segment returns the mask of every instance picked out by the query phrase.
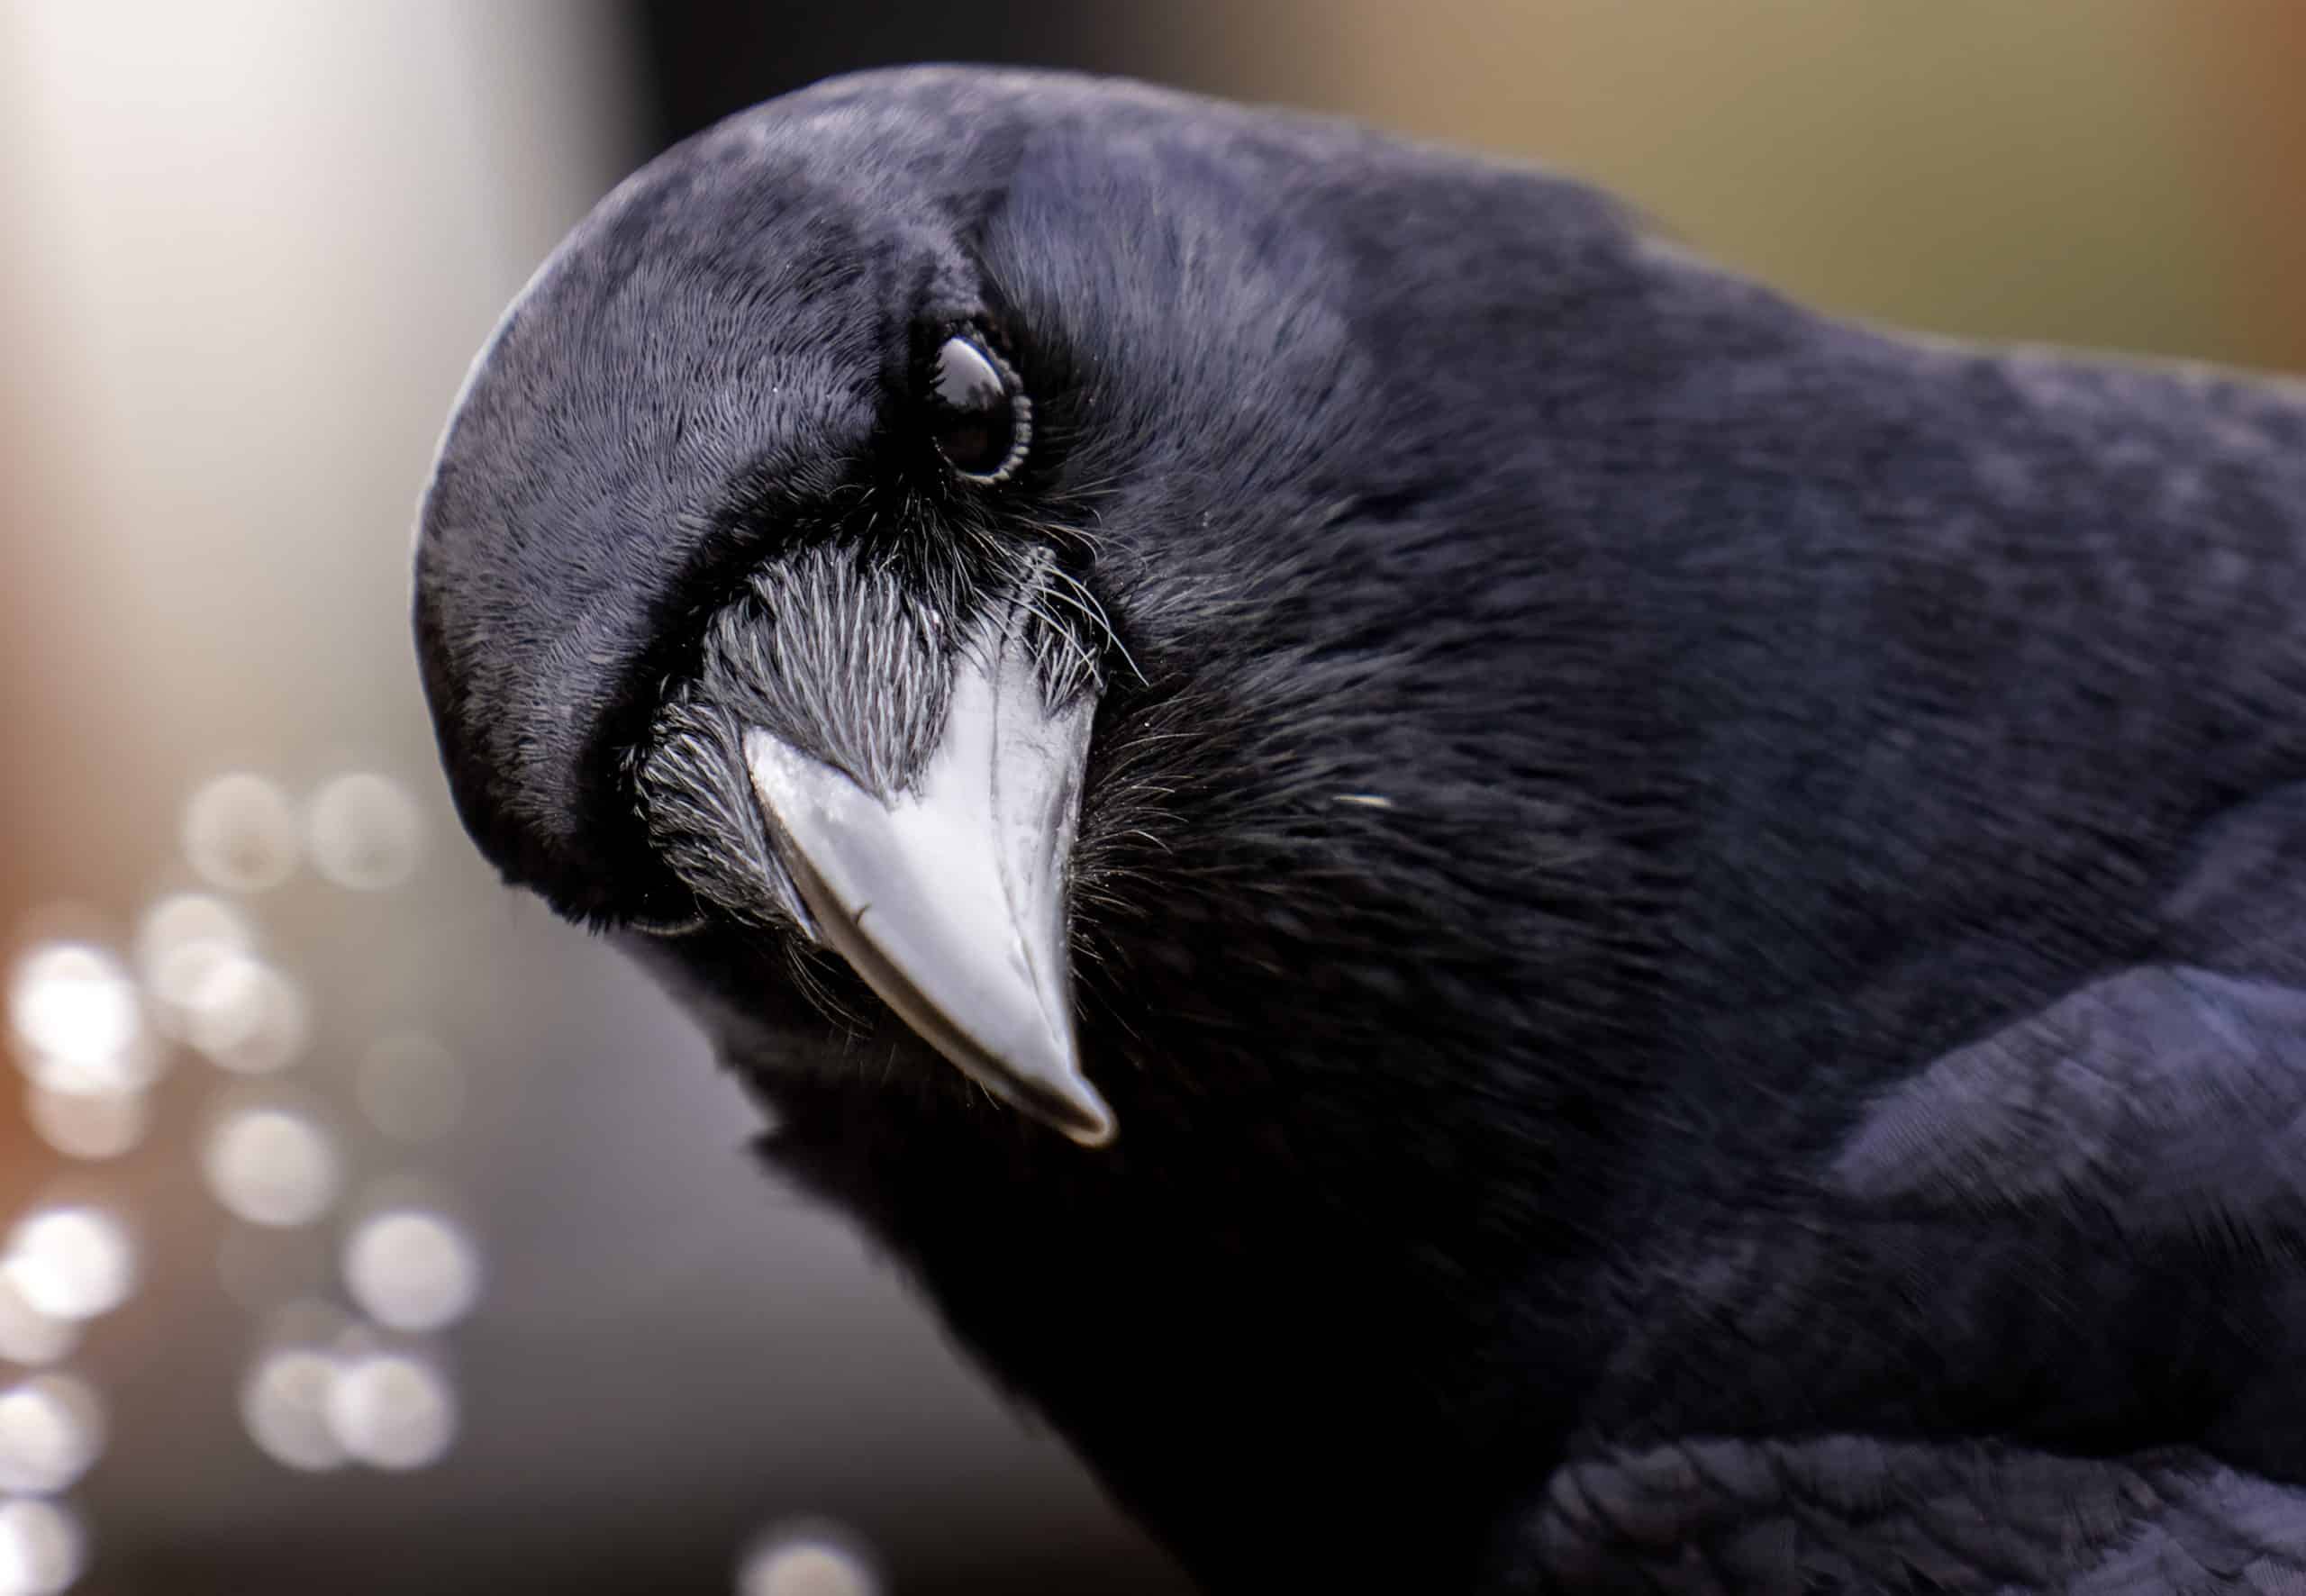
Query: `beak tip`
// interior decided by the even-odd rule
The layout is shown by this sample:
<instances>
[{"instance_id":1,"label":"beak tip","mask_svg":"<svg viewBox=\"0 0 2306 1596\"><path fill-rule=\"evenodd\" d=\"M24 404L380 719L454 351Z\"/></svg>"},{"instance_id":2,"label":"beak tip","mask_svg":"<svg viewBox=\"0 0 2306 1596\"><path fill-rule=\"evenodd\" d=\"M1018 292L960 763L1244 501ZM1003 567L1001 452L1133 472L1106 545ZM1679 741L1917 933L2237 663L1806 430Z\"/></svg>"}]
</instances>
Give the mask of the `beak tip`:
<instances>
[{"instance_id":1,"label":"beak tip","mask_svg":"<svg viewBox=\"0 0 2306 1596\"><path fill-rule=\"evenodd\" d=\"M1058 1066L1031 1071L1003 1072L1020 1105L1081 1147L1100 1148L1112 1143L1117 1132L1117 1120L1111 1108L1081 1071L1067 1047Z\"/></svg>"},{"instance_id":2,"label":"beak tip","mask_svg":"<svg viewBox=\"0 0 2306 1596\"><path fill-rule=\"evenodd\" d=\"M1089 1148L1099 1148L1111 1145L1117 1133L1117 1122L1112 1111L1096 1093L1083 1081L1078 1087L1078 1095L1069 1105L1075 1112L1058 1126L1063 1134L1078 1145Z\"/></svg>"}]
</instances>

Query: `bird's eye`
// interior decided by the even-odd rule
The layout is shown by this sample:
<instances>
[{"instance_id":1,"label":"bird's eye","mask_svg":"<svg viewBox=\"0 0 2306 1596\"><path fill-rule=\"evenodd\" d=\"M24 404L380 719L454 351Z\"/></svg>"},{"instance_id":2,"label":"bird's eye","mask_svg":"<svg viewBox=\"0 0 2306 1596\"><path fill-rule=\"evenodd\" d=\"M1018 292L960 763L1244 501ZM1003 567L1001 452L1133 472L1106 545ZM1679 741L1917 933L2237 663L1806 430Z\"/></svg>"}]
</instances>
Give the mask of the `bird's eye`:
<instances>
[{"instance_id":1,"label":"bird's eye","mask_svg":"<svg viewBox=\"0 0 2306 1596\"><path fill-rule=\"evenodd\" d=\"M958 335L947 339L939 349L931 376L929 404L931 435L939 452L957 473L987 483L1005 480L1022 461L1030 433L1029 404L1013 372L999 356L972 336Z\"/></svg>"}]
</instances>

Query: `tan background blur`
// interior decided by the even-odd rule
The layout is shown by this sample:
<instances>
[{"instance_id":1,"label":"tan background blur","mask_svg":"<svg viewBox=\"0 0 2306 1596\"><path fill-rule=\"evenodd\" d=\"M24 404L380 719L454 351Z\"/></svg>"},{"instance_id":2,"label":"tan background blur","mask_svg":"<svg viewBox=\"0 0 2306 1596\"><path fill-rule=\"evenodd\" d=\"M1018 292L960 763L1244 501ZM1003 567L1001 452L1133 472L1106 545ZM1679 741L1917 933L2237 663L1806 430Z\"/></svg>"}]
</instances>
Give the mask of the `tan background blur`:
<instances>
[{"instance_id":1,"label":"tan background blur","mask_svg":"<svg viewBox=\"0 0 2306 1596\"><path fill-rule=\"evenodd\" d=\"M747 1162L753 1115L656 995L599 948L495 887L458 835L434 769L406 639L404 552L415 498L456 385L498 311L567 225L667 133L821 69L920 55L1067 61L1328 110L1572 168L1621 189L1701 249L1829 308L1942 331L2306 367L2306 9L2278 1L2097 0L2092 5L1294 0L1084 11L1030 5L861 9L835 26L805 8L614 5L604 0L0 1L0 950L20 977L60 946L125 960L162 1074L116 1102L63 1103L18 1022L24 1109L0 1102L0 1228L43 1212L95 1213L134 1254L132 1285L64 1352L1 1328L0 1483L0 1596L77 1574L82 1591L738 1588L748 1546L780 1524L818 1519L827 1591L1178 1588L1051 1439L1022 1427L949 1357L925 1316L835 1223L796 1208ZM192 1025L133 954L152 904L186 890L219 902L264 974L300 996L309 1022L277 1070L234 1073L162 1032ZM430 1330L380 1332L342 1257L366 1219L393 1210L437 1216L478 1262L477 1303ZM304 1392L310 1455L250 1419L247 1392L297 1302L347 1317L297 1331L329 1367L414 1370L363 1421ZM301 1223L255 1224L220 1203L219 1126L255 1110L293 1120L334 1177ZM415 1138L376 1101L380 1037L424 1035L457 1086L453 1124ZM132 1147L56 1129L58 1112L133 1112ZM377 773L366 808L313 804L346 771ZM745 1596L782 1596L792 1557L752 1561ZM20 1230L0 1283L47 1281ZM320 1470L344 1428L376 1456Z\"/></svg>"}]
</instances>

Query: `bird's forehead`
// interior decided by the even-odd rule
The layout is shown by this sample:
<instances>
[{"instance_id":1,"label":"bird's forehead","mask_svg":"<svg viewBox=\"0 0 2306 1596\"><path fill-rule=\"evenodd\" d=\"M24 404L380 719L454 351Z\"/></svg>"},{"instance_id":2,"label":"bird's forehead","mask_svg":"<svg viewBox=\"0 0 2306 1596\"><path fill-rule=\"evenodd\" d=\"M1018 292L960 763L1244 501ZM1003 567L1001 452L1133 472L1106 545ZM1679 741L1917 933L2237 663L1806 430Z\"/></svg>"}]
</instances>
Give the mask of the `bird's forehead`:
<instances>
[{"instance_id":1,"label":"bird's forehead","mask_svg":"<svg viewBox=\"0 0 2306 1596\"><path fill-rule=\"evenodd\" d=\"M449 421L419 544L469 535L511 549L564 539L571 514L611 507L628 523L701 513L681 496L740 468L758 476L806 470L857 444L913 317L940 298L967 304L974 273L964 241L1003 204L1017 165L1036 134L1057 131L1068 147L1130 140L1132 130L1194 120L1180 96L1060 75L911 68L840 78L737 115L652 162L603 201L531 281L477 361ZM503 501L451 516L453 486L497 492Z\"/></svg>"},{"instance_id":2,"label":"bird's forehead","mask_svg":"<svg viewBox=\"0 0 2306 1596\"><path fill-rule=\"evenodd\" d=\"M781 484L796 494L822 486L871 426L896 277L905 269L889 242L864 238L851 217L796 177L756 167L722 183L695 171L620 199L581 229L509 313L468 383L446 434L420 527L420 598L453 605L505 584L565 625L674 579L746 485ZM422 579L477 567L483 583Z\"/></svg>"},{"instance_id":3,"label":"bird's forehead","mask_svg":"<svg viewBox=\"0 0 2306 1596\"><path fill-rule=\"evenodd\" d=\"M924 300L968 274L959 239L998 197L1021 124L1020 87L1002 76L930 70L843 79L739 115L649 165L603 201L536 275L477 361L444 436L441 471L451 476L465 464L516 465L513 485L574 490L594 505L630 498L649 474L695 485L680 457L703 451L721 465L799 466L855 440L840 434L872 402L894 353L889 343ZM532 516L495 516L496 537L521 539ZM429 515L424 532L449 530Z\"/></svg>"}]
</instances>

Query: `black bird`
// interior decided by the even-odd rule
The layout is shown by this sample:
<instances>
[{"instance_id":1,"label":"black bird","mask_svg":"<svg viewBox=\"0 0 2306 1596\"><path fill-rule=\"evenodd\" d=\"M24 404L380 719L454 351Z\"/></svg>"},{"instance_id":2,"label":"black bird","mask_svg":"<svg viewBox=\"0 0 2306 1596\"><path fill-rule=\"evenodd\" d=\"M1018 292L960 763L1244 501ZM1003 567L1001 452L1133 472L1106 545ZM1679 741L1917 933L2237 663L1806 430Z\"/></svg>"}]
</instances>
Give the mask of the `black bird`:
<instances>
[{"instance_id":1,"label":"black bird","mask_svg":"<svg viewBox=\"0 0 2306 1596\"><path fill-rule=\"evenodd\" d=\"M443 758L464 821L505 877L627 942L690 1002L776 1115L773 1165L858 1220L925 1285L961 1342L1065 1434L1211 1590L1819 1591L2306 1590L2306 393L2271 382L1908 341L1816 315L1691 258L1584 186L1333 122L1069 77L920 68L840 78L741 114L666 155L609 196L516 302L461 395L421 516L415 630Z\"/></svg>"}]
</instances>

